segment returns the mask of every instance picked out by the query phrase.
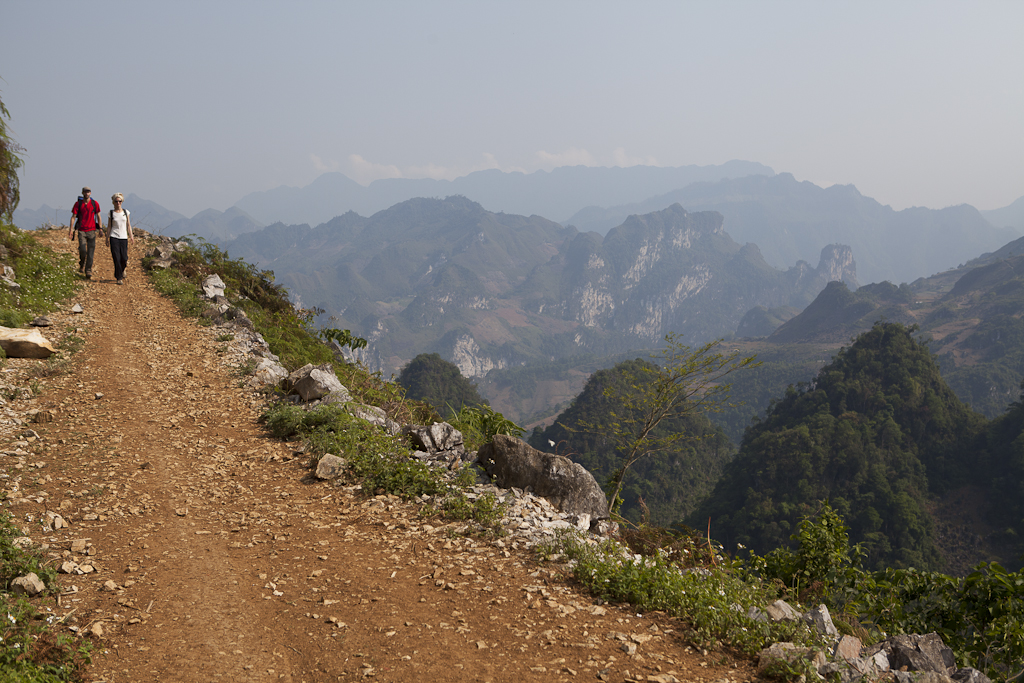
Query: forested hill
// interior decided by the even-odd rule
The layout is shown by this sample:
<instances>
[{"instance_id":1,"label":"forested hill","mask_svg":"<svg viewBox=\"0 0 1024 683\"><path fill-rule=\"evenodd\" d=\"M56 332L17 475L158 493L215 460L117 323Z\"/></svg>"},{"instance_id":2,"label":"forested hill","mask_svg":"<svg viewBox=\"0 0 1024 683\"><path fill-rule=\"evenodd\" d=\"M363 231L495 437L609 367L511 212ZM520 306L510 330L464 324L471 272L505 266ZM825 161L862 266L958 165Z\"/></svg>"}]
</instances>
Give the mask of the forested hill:
<instances>
[{"instance_id":1,"label":"forested hill","mask_svg":"<svg viewBox=\"0 0 1024 683\"><path fill-rule=\"evenodd\" d=\"M851 541L865 543L870 567L940 568L945 564L936 541L936 527L927 507L931 496L942 496L965 484L991 488L992 471L985 444L985 419L965 406L945 383L927 346L913 337L912 330L898 323L879 323L836 356L810 384L790 388L784 397L771 405L764 419L747 430L736 458L729 464L710 497L689 520L702 528L711 517L712 535L733 549L738 542L762 552L787 544L800 519L814 511L820 500L826 500L842 514L851 528Z\"/></svg>"}]
</instances>

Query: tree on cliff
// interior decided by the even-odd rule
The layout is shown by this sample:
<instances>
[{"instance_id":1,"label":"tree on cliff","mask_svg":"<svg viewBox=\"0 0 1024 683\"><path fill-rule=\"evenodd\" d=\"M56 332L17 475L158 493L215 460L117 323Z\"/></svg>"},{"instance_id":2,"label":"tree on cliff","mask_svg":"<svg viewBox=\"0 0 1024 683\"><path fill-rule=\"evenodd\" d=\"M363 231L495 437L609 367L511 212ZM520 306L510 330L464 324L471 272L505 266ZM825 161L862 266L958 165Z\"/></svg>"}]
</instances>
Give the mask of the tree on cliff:
<instances>
[{"instance_id":1,"label":"tree on cliff","mask_svg":"<svg viewBox=\"0 0 1024 683\"><path fill-rule=\"evenodd\" d=\"M656 457L639 460L631 469L629 477L625 478L619 495L622 500L620 514L631 522L640 523L647 509L650 523L667 526L689 515L710 493L734 450L726 435L702 413L691 413L680 417L674 416L663 420L652 433L655 438L677 434L691 436L669 445ZM622 466L622 454L604 429L584 429L583 425L605 424L611 414L622 414L625 408L623 400L637 384L647 385L657 376L658 367L649 361L636 358L593 373L580 393L549 428L535 431L529 441L535 448L564 454L585 467L600 481L609 482Z\"/></svg>"},{"instance_id":2,"label":"tree on cliff","mask_svg":"<svg viewBox=\"0 0 1024 683\"><path fill-rule=\"evenodd\" d=\"M9 221L13 218L13 213L18 204L20 197L18 170L24 163L20 155L24 150L19 144L10 137L5 119L9 120L10 116L1 98L0 100L0 218L4 218Z\"/></svg>"},{"instance_id":3,"label":"tree on cliff","mask_svg":"<svg viewBox=\"0 0 1024 683\"><path fill-rule=\"evenodd\" d=\"M424 354L414 357L402 370L397 378L397 383L406 390L408 398L423 401L431 405L438 413L445 415L449 413L449 408L457 412L464 406L477 407L487 403L479 394L475 385L464 377L456 365L445 360L436 353Z\"/></svg>"},{"instance_id":4,"label":"tree on cliff","mask_svg":"<svg viewBox=\"0 0 1024 683\"><path fill-rule=\"evenodd\" d=\"M656 363L640 363L625 368L626 376L621 386L611 385L604 389L605 396L615 401L606 415L594 420L581 420L576 429L582 432L600 434L616 451L616 464L609 481L609 507L616 513L622 504L621 494L627 474L640 460L678 448L681 442L701 440L715 432L684 429L664 430L659 428L673 421L681 421L692 415L718 411L727 402L730 385L724 381L735 370L757 366L755 357L740 358L738 351L724 353L719 350L722 339L709 342L695 349L683 344L679 334L671 333L665 336L666 347L653 357Z\"/></svg>"}]
</instances>

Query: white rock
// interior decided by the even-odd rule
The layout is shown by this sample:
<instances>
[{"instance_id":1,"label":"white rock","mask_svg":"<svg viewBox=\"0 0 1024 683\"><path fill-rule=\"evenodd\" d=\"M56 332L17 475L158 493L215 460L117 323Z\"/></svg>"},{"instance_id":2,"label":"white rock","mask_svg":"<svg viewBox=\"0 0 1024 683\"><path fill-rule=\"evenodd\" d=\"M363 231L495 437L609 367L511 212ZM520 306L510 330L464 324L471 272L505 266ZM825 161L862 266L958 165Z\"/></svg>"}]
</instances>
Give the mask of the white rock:
<instances>
[{"instance_id":1,"label":"white rock","mask_svg":"<svg viewBox=\"0 0 1024 683\"><path fill-rule=\"evenodd\" d=\"M256 367L254 374L254 383L261 386L275 386L288 376L287 370L280 364L268 358L261 358Z\"/></svg>"},{"instance_id":2,"label":"white rock","mask_svg":"<svg viewBox=\"0 0 1024 683\"><path fill-rule=\"evenodd\" d=\"M212 299L218 296L224 296L225 284L218 274L213 274L204 279L202 283L202 288L207 298Z\"/></svg>"},{"instance_id":3,"label":"white rock","mask_svg":"<svg viewBox=\"0 0 1024 683\"><path fill-rule=\"evenodd\" d=\"M765 611L773 621L796 621L800 619L800 615L786 602L780 599L766 607Z\"/></svg>"}]
</instances>

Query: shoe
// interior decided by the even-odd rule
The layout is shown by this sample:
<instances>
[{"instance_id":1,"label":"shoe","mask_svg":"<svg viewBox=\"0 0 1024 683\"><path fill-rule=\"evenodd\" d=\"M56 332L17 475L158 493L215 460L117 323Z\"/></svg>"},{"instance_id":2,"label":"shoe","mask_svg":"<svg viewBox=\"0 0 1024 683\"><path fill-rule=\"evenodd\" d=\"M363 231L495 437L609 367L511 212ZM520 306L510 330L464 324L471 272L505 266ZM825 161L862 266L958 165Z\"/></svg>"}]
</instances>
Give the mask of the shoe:
<instances>
[{"instance_id":1,"label":"shoe","mask_svg":"<svg viewBox=\"0 0 1024 683\"><path fill-rule=\"evenodd\" d=\"M123 279L119 280L117 280L116 284L119 285L124 285L125 283Z\"/></svg>"},{"instance_id":2,"label":"shoe","mask_svg":"<svg viewBox=\"0 0 1024 683\"><path fill-rule=\"evenodd\" d=\"M85 274L85 278L88 280L91 280L91 272L86 272Z\"/></svg>"}]
</instances>

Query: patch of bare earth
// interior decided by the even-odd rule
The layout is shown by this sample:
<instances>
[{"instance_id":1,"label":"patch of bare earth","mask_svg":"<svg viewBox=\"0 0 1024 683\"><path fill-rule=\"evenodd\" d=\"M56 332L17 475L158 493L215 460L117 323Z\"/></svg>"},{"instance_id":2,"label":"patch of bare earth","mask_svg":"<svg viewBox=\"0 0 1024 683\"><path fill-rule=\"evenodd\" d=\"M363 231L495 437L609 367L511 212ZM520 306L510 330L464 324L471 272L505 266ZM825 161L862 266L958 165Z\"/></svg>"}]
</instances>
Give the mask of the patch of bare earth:
<instances>
[{"instance_id":1,"label":"patch of bare earth","mask_svg":"<svg viewBox=\"0 0 1024 683\"><path fill-rule=\"evenodd\" d=\"M96 274L77 299L85 314L56 313L46 335L55 340L70 332L87 340L66 374L41 379L41 395L7 403L1 460L8 507L59 565L69 563L60 600L44 602L68 626L95 639L95 656L85 678L90 681L588 681L753 681L751 662L720 652L696 652L681 639L682 624L659 615L639 616L623 607L599 606L561 577L557 568L542 567L514 535L498 541L465 539L438 520L424 520L412 504L308 479L304 463L288 445L267 437L257 422L262 403L233 376L216 331L182 319L172 304L153 291L140 270L141 247L133 247L127 286L116 286L104 251L98 248ZM24 381L39 361L9 360L5 381ZM32 408L52 415L54 421L21 425L10 422ZM43 531L37 520L57 511L71 526ZM46 237L58 248L71 250L57 230Z\"/></svg>"}]
</instances>

